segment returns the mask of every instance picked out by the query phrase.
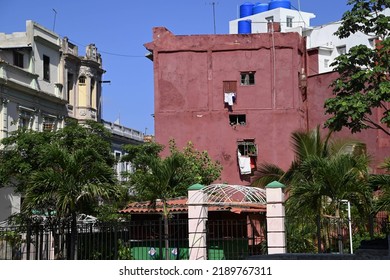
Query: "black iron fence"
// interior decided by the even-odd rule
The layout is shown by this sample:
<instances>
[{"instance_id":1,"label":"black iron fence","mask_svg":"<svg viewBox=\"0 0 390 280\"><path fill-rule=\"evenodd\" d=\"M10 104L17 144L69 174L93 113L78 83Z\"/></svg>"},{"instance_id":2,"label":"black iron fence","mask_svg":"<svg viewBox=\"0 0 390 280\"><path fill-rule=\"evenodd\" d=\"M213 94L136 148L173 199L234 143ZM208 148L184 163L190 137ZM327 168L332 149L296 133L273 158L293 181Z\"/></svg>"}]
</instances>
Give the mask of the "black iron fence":
<instances>
[{"instance_id":1,"label":"black iron fence","mask_svg":"<svg viewBox=\"0 0 390 280\"><path fill-rule=\"evenodd\" d=\"M0 259L27 260L71 259L90 260L112 260L116 259L147 260L158 260L162 259L179 260L189 259L188 219L169 219L169 234L165 237L163 220L149 220L124 222L79 224L77 228L77 235L72 235L70 224L34 224L19 226L0 226ZM207 225L207 258L213 260L228 259L232 260L243 259L256 255L262 255L267 254L265 221L257 222L245 220L226 220L208 220ZM350 253L349 221L345 219L321 218L319 230L315 220L311 221L307 219L287 217L286 221L287 229L287 253ZM389 233L389 226L388 213L374 217L370 222L352 221L354 251L359 245L361 240L368 240ZM76 253L71 254L73 245Z\"/></svg>"},{"instance_id":2,"label":"black iron fence","mask_svg":"<svg viewBox=\"0 0 390 280\"><path fill-rule=\"evenodd\" d=\"M78 225L76 238L72 241L72 234L70 225L66 224L59 225L49 224L32 224L24 226L14 226L0 227L0 259L27 260L72 259L76 258L82 260L112 260L117 259L150 260L171 259L169 260L189 259L188 220L170 219L168 236L164 236L164 226L162 220L107 223L94 223ZM207 221L207 233L208 259L242 259L248 256L265 252L265 242L264 231L259 226L245 221L236 220L230 221L225 220L221 221ZM71 245L76 247L76 257L72 256Z\"/></svg>"},{"instance_id":3,"label":"black iron fence","mask_svg":"<svg viewBox=\"0 0 390 280\"><path fill-rule=\"evenodd\" d=\"M362 219L351 219L351 234L349 231L349 222L347 218L323 217L319 220L314 217L311 219L300 217L286 217L287 243L287 251L290 253L338 253L342 254L351 252L351 246L354 253L359 247L362 240L371 240L377 238L384 238L390 231L389 217L387 212L379 213L374 217ZM350 239L352 233L352 240Z\"/></svg>"}]
</instances>

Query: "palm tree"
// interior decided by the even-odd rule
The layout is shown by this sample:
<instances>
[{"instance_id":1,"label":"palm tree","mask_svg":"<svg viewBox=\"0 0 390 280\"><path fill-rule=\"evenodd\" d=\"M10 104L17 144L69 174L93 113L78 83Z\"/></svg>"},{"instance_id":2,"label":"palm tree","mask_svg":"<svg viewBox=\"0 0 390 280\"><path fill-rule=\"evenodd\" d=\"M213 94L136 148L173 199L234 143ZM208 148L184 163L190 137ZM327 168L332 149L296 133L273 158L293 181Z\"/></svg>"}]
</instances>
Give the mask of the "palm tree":
<instances>
[{"instance_id":1,"label":"palm tree","mask_svg":"<svg viewBox=\"0 0 390 280\"><path fill-rule=\"evenodd\" d=\"M378 199L375 204L375 212L378 212L383 210L388 211L390 211L390 157L383 162L380 167L385 171L383 174L379 174L373 175L370 178L370 183L374 186L379 188L380 192L379 198Z\"/></svg>"},{"instance_id":2,"label":"palm tree","mask_svg":"<svg viewBox=\"0 0 390 280\"><path fill-rule=\"evenodd\" d=\"M316 220L317 228L317 239L318 251L321 251L321 217L330 213L339 215L339 204L341 200L346 199L355 202L361 213L367 213L367 209L370 205L371 194L367 185L368 172L367 168L368 162L368 157L363 153L357 153L358 149L351 149L351 147L360 147L364 144L357 141L345 140L339 140L335 141L331 139L331 133L328 133L325 138L321 137L319 126L312 131L308 132L297 131L293 133L291 138L295 159L291 164L289 169L285 171L273 164L266 163L261 165L259 169L260 175L252 185L257 186L264 186L273 180L278 180L287 186L288 197L286 205L287 211L287 216L291 217L297 213L305 217L306 221Z\"/></svg>"},{"instance_id":3,"label":"palm tree","mask_svg":"<svg viewBox=\"0 0 390 280\"><path fill-rule=\"evenodd\" d=\"M42 169L36 170L31 174L30 181L25 193L24 210L31 213L31 210L42 208L49 212L54 209L58 219L71 217L71 257L76 259L77 237L77 216L82 210L86 203L96 203L98 199L113 198L121 193L116 183L113 168L100 159L99 154L94 150L82 147L72 152L58 144L48 145L42 156Z\"/></svg>"},{"instance_id":4,"label":"palm tree","mask_svg":"<svg viewBox=\"0 0 390 280\"><path fill-rule=\"evenodd\" d=\"M291 134L291 142L295 157L288 170L285 171L275 164L269 163L264 163L259 166L257 179L256 177L251 186L264 187L269 183L276 180L288 186L292 179L295 170L309 155L316 155L320 157L324 157L329 153L329 149L328 145L331 134L330 132L324 140L321 136L320 129L318 125L315 129L309 132L303 131L296 131Z\"/></svg>"},{"instance_id":5,"label":"palm tree","mask_svg":"<svg viewBox=\"0 0 390 280\"><path fill-rule=\"evenodd\" d=\"M371 209L371 190L368 184L367 156L354 156L350 154L338 153L326 158L322 158L317 156L310 156L303 162L300 165L294 174L294 176L287 203L287 210L290 216L295 213L299 213L307 217L317 217L317 223L319 227L321 217L328 216L339 220L340 216L340 204L342 200L348 200L357 210L361 217L368 217ZM321 243L320 236L322 235L318 226L317 231L319 246Z\"/></svg>"},{"instance_id":6,"label":"palm tree","mask_svg":"<svg viewBox=\"0 0 390 280\"><path fill-rule=\"evenodd\" d=\"M179 154L175 154L175 153L164 159L158 157L152 158L149 163L148 170L146 173L140 170L138 170L140 176L134 173L133 180L134 186L138 196L148 199L153 202L160 200L163 206L163 211L162 213L164 224L165 254L165 259L169 259L169 242L168 238L169 234L169 228L168 224L169 216L169 210L167 206L167 200L183 192L183 186L182 182L185 177L180 168L184 163L184 158ZM189 186L185 186L186 189Z\"/></svg>"}]
</instances>

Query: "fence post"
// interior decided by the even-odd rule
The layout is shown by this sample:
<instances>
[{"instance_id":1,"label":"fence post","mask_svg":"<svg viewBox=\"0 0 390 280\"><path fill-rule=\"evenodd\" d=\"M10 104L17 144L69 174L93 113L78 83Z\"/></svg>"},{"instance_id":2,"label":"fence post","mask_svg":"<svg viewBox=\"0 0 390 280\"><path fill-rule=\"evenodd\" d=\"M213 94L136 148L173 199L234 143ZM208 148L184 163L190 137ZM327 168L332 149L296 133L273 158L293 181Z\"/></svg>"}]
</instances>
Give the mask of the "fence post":
<instances>
[{"instance_id":1,"label":"fence post","mask_svg":"<svg viewBox=\"0 0 390 280\"><path fill-rule=\"evenodd\" d=\"M286 186L276 181L274 181L269 184L266 187L267 213L267 236L268 254L287 253L286 246L285 219L284 194L283 190Z\"/></svg>"},{"instance_id":2,"label":"fence post","mask_svg":"<svg viewBox=\"0 0 390 280\"><path fill-rule=\"evenodd\" d=\"M207 198L202 189L203 189L204 185L196 184L188 187L188 212L189 234L189 260L207 260L207 249L206 230L206 226L208 215L208 211L206 203Z\"/></svg>"}]
</instances>

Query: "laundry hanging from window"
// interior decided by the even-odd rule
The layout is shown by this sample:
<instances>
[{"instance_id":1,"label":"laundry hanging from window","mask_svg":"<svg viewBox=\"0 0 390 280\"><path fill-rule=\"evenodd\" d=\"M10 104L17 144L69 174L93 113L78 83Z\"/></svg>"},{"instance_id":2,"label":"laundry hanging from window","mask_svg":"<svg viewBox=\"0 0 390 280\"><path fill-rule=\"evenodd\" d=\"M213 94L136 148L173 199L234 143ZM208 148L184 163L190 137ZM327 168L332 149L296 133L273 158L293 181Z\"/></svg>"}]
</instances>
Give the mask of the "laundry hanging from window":
<instances>
[{"instance_id":1,"label":"laundry hanging from window","mask_svg":"<svg viewBox=\"0 0 390 280\"><path fill-rule=\"evenodd\" d=\"M251 161L250 157L241 155L240 151L238 151L238 159L240 171L241 176L242 175L251 174Z\"/></svg>"},{"instance_id":2,"label":"laundry hanging from window","mask_svg":"<svg viewBox=\"0 0 390 280\"><path fill-rule=\"evenodd\" d=\"M226 94L225 92L224 98L224 102L228 104L230 106L232 106L235 101L236 95L234 92L227 92Z\"/></svg>"},{"instance_id":3,"label":"laundry hanging from window","mask_svg":"<svg viewBox=\"0 0 390 280\"><path fill-rule=\"evenodd\" d=\"M223 81L223 87L224 99L224 103L226 103L230 106L231 106L236 102L237 92L237 81Z\"/></svg>"}]
</instances>

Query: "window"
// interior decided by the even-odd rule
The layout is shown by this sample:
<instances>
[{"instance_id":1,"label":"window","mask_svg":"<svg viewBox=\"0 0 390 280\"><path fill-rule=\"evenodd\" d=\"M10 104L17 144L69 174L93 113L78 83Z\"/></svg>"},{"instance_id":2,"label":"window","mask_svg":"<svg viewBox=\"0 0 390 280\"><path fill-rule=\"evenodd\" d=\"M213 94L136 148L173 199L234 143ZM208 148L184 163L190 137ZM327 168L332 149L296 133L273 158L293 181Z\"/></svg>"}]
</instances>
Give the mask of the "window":
<instances>
[{"instance_id":1,"label":"window","mask_svg":"<svg viewBox=\"0 0 390 280\"><path fill-rule=\"evenodd\" d=\"M231 126L238 125L246 125L246 115L244 114L233 114L229 115L229 122Z\"/></svg>"},{"instance_id":2,"label":"window","mask_svg":"<svg viewBox=\"0 0 390 280\"><path fill-rule=\"evenodd\" d=\"M85 84L86 80L85 76L80 76L79 79L79 84Z\"/></svg>"},{"instance_id":3,"label":"window","mask_svg":"<svg viewBox=\"0 0 390 280\"><path fill-rule=\"evenodd\" d=\"M241 72L241 85L254 85L255 83L255 72Z\"/></svg>"},{"instance_id":4,"label":"window","mask_svg":"<svg viewBox=\"0 0 390 280\"><path fill-rule=\"evenodd\" d=\"M292 27L293 25L293 17L288 16L286 19L286 23L287 27Z\"/></svg>"},{"instance_id":5,"label":"window","mask_svg":"<svg viewBox=\"0 0 390 280\"><path fill-rule=\"evenodd\" d=\"M337 49L338 54L341 55L346 54L346 46L344 45L342 46L338 46Z\"/></svg>"},{"instance_id":6,"label":"window","mask_svg":"<svg viewBox=\"0 0 390 280\"><path fill-rule=\"evenodd\" d=\"M237 94L237 81L223 81L223 85L224 101L226 103L230 106L231 106L236 102Z\"/></svg>"},{"instance_id":7,"label":"window","mask_svg":"<svg viewBox=\"0 0 390 280\"><path fill-rule=\"evenodd\" d=\"M91 79L90 90L90 105L91 107L95 107L93 103L94 103L94 97L93 99L95 92L94 93L95 85L95 79Z\"/></svg>"},{"instance_id":8,"label":"window","mask_svg":"<svg viewBox=\"0 0 390 280\"><path fill-rule=\"evenodd\" d=\"M245 140L241 140L237 141L237 149L238 163L241 176L242 175L249 175L253 174L253 171L256 170L256 164L258 153L258 149L256 144L255 143L254 139L243 139Z\"/></svg>"},{"instance_id":9,"label":"window","mask_svg":"<svg viewBox=\"0 0 390 280\"><path fill-rule=\"evenodd\" d=\"M70 99L72 99L72 94L71 94L73 91L73 75L72 73L68 73L67 86L67 101L69 102L74 101Z\"/></svg>"},{"instance_id":10,"label":"window","mask_svg":"<svg viewBox=\"0 0 390 280\"><path fill-rule=\"evenodd\" d=\"M45 116L43 123L43 131L53 131L55 128L55 120L54 118L46 117Z\"/></svg>"},{"instance_id":11,"label":"window","mask_svg":"<svg viewBox=\"0 0 390 280\"><path fill-rule=\"evenodd\" d=\"M13 64L18 67L23 68L24 68L24 57L22 53L15 51L13 53L13 60L14 60Z\"/></svg>"},{"instance_id":12,"label":"window","mask_svg":"<svg viewBox=\"0 0 390 280\"><path fill-rule=\"evenodd\" d=\"M324 59L324 67L327 68L329 67L329 59Z\"/></svg>"},{"instance_id":13,"label":"window","mask_svg":"<svg viewBox=\"0 0 390 280\"><path fill-rule=\"evenodd\" d=\"M43 79L46 81L50 81L50 58L48 56L44 55L43 58Z\"/></svg>"},{"instance_id":14,"label":"window","mask_svg":"<svg viewBox=\"0 0 390 280\"><path fill-rule=\"evenodd\" d=\"M238 141L237 144L237 148L239 153L243 156L257 156L257 146L254 141L253 139L245 139L241 141Z\"/></svg>"},{"instance_id":15,"label":"window","mask_svg":"<svg viewBox=\"0 0 390 280\"><path fill-rule=\"evenodd\" d=\"M32 117L30 113L24 110L19 113L19 128L26 129L30 129L32 124L31 119L32 121Z\"/></svg>"}]
</instances>

